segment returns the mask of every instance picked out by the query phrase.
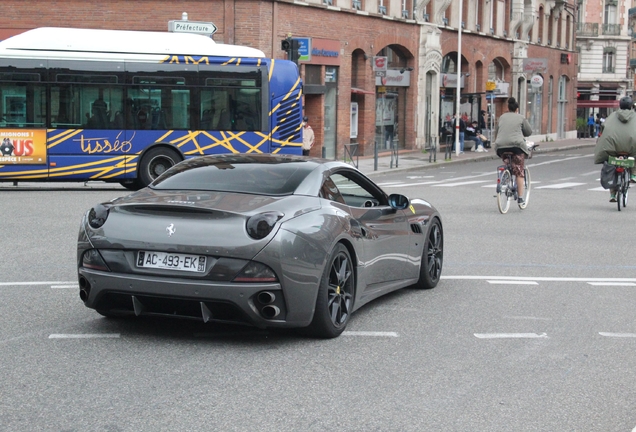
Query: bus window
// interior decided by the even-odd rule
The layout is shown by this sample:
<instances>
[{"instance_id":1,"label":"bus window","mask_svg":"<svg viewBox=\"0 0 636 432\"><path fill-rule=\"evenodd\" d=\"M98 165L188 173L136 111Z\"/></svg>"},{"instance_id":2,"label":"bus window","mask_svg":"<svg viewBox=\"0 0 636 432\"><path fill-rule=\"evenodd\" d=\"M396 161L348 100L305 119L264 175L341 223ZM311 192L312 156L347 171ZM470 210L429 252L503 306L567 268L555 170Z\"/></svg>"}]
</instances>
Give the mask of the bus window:
<instances>
[{"instance_id":1,"label":"bus window","mask_svg":"<svg viewBox=\"0 0 636 432\"><path fill-rule=\"evenodd\" d=\"M180 77L142 76L135 76L132 81L133 85L128 91L128 96L134 103L136 120L138 129L165 130L184 130L193 129L191 122L190 106L191 90L185 86L185 79Z\"/></svg>"},{"instance_id":2,"label":"bus window","mask_svg":"<svg viewBox=\"0 0 636 432\"><path fill-rule=\"evenodd\" d=\"M0 126L18 128L44 128L46 117L46 98L45 87L36 81L40 80L40 74L17 73L0 73Z\"/></svg>"},{"instance_id":3,"label":"bus window","mask_svg":"<svg viewBox=\"0 0 636 432\"><path fill-rule=\"evenodd\" d=\"M54 128L116 129L120 129L120 125L115 121L116 113L123 111L123 88L119 85L117 76L75 74L57 74L56 83L51 86L51 123Z\"/></svg>"},{"instance_id":4,"label":"bus window","mask_svg":"<svg viewBox=\"0 0 636 432\"><path fill-rule=\"evenodd\" d=\"M221 75L213 78L206 78L205 83L206 87L201 90L201 128L215 130L257 131L261 130L262 100L260 80L260 74L245 74L245 77L230 77Z\"/></svg>"}]
</instances>

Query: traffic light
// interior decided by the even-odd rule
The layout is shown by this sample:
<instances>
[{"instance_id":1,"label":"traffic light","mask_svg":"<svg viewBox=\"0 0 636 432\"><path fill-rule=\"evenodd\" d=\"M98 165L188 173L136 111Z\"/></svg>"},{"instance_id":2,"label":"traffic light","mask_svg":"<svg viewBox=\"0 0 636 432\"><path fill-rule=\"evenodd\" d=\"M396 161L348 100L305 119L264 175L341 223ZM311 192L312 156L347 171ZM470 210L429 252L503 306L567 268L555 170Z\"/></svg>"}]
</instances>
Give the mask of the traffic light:
<instances>
[{"instance_id":1,"label":"traffic light","mask_svg":"<svg viewBox=\"0 0 636 432\"><path fill-rule=\"evenodd\" d=\"M299 48L300 44L299 41L290 37L286 37L288 38L281 40L281 49L287 52L288 59L298 64L299 58Z\"/></svg>"}]
</instances>

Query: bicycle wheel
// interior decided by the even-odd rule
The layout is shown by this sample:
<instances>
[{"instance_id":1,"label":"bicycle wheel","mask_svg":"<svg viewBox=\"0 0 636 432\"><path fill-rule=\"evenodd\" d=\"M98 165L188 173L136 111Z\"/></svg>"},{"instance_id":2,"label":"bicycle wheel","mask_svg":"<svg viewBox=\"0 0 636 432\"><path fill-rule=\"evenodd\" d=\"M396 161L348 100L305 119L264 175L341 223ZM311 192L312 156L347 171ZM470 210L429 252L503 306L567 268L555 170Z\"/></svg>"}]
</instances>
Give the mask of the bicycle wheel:
<instances>
[{"instance_id":1,"label":"bicycle wheel","mask_svg":"<svg viewBox=\"0 0 636 432\"><path fill-rule=\"evenodd\" d=\"M531 179L529 171L526 167L524 170L524 194L522 198L524 199L524 203L523 204L519 204L519 208L521 209L525 209L527 207L529 200L531 189Z\"/></svg>"},{"instance_id":2,"label":"bicycle wheel","mask_svg":"<svg viewBox=\"0 0 636 432\"><path fill-rule=\"evenodd\" d=\"M618 175L618 182L616 190L616 199L618 211L621 211L621 206L623 197L624 183L624 172Z\"/></svg>"},{"instance_id":3,"label":"bicycle wheel","mask_svg":"<svg viewBox=\"0 0 636 432\"><path fill-rule=\"evenodd\" d=\"M627 205L628 199L628 194L630 186L630 175L627 169L624 173L624 187L622 195L622 201L624 209Z\"/></svg>"},{"instance_id":4,"label":"bicycle wheel","mask_svg":"<svg viewBox=\"0 0 636 432\"><path fill-rule=\"evenodd\" d=\"M500 177L499 190L497 197L497 202L500 213L504 214L508 211L510 204L510 199L513 194L512 182L512 178L511 174L509 170L504 170Z\"/></svg>"}]
</instances>

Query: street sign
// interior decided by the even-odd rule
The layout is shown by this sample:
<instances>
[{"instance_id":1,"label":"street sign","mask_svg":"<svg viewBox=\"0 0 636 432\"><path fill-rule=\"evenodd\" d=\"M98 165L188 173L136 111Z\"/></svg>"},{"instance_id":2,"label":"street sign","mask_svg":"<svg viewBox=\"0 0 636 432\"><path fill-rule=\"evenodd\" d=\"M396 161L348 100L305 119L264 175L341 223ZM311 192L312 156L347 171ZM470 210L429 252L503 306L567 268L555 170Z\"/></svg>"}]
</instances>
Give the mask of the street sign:
<instances>
[{"instance_id":1,"label":"street sign","mask_svg":"<svg viewBox=\"0 0 636 432\"><path fill-rule=\"evenodd\" d=\"M387 73L386 71L375 71L375 76L378 77L386 77Z\"/></svg>"},{"instance_id":2,"label":"street sign","mask_svg":"<svg viewBox=\"0 0 636 432\"><path fill-rule=\"evenodd\" d=\"M387 70L388 62L388 57L384 56L374 56L373 59L373 71L385 71Z\"/></svg>"},{"instance_id":3,"label":"street sign","mask_svg":"<svg viewBox=\"0 0 636 432\"><path fill-rule=\"evenodd\" d=\"M486 84L486 91L494 91L496 87L496 82L492 81L487 81Z\"/></svg>"},{"instance_id":4,"label":"street sign","mask_svg":"<svg viewBox=\"0 0 636 432\"><path fill-rule=\"evenodd\" d=\"M199 22L184 20L169 20L168 30L171 32L188 33L202 34L206 35L211 36L218 30L214 23L210 22Z\"/></svg>"}]
</instances>

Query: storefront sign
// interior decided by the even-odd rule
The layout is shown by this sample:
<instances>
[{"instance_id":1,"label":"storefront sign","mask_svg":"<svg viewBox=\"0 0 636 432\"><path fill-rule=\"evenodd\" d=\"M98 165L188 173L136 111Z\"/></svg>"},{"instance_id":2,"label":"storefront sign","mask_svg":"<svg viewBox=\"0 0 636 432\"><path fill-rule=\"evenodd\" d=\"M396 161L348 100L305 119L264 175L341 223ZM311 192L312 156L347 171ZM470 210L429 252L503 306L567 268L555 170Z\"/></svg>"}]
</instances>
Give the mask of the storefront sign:
<instances>
[{"instance_id":1,"label":"storefront sign","mask_svg":"<svg viewBox=\"0 0 636 432\"><path fill-rule=\"evenodd\" d=\"M401 70L389 69L386 72L386 76L382 77L376 76L376 86L402 87L406 87L410 86L410 71L405 71L401 74L400 71Z\"/></svg>"},{"instance_id":2,"label":"storefront sign","mask_svg":"<svg viewBox=\"0 0 636 432\"><path fill-rule=\"evenodd\" d=\"M523 60L523 72L526 73L542 72L546 72L548 68L548 58L528 58Z\"/></svg>"},{"instance_id":3,"label":"storefront sign","mask_svg":"<svg viewBox=\"0 0 636 432\"><path fill-rule=\"evenodd\" d=\"M301 57L300 61L307 64L340 66L341 62L340 49L341 44L339 40L335 40L311 38L311 47L310 51L311 55L309 61L304 61Z\"/></svg>"},{"instance_id":4,"label":"storefront sign","mask_svg":"<svg viewBox=\"0 0 636 432\"><path fill-rule=\"evenodd\" d=\"M496 82L496 86L493 92L493 93L496 98L500 98L505 97L506 99L509 95L509 88L510 84L505 82Z\"/></svg>"},{"instance_id":5,"label":"storefront sign","mask_svg":"<svg viewBox=\"0 0 636 432\"><path fill-rule=\"evenodd\" d=\"M0 164L6 165L13 164L46 164L47 160L46 137L46 130L16 129L2 129L0 132Z\"/></svg>"},{"instance_id":6,"label":"storefront sign","mask_svg":"<svg viewBox=\"0 0 636 432\"><path fill-rule=\"evenodd\" d=\"M447 74L443 73L441 74L440 75L440 87L446 88L447 87L456 88L457 86L457 74ZM462 74L460 81L460 88L464 88L464 77Z\"/></svg>"},{"instance_id":7,"label":"storefront sign","mask_svg":"<svg viewBox=\"0 0 636 432\"><path fill-rule=\"evenodd\" d=\"M307 62L311 61L312 38L306 37L299 38L293 38L298 41L299 45L298 49L299 61L303 62Z\"/></svg>"},{"instance_id":8,"label":"storefront sign","mask_svg":"<svg viewBox=\"0 0 636 432\"><path fill-rule=\"evenodd\" d=\"M534 75L530 80L531 86L534 88L538 88L542 86L544 81L543 82L543 78L539 75Z\"/></svg>"}]
</instances>

